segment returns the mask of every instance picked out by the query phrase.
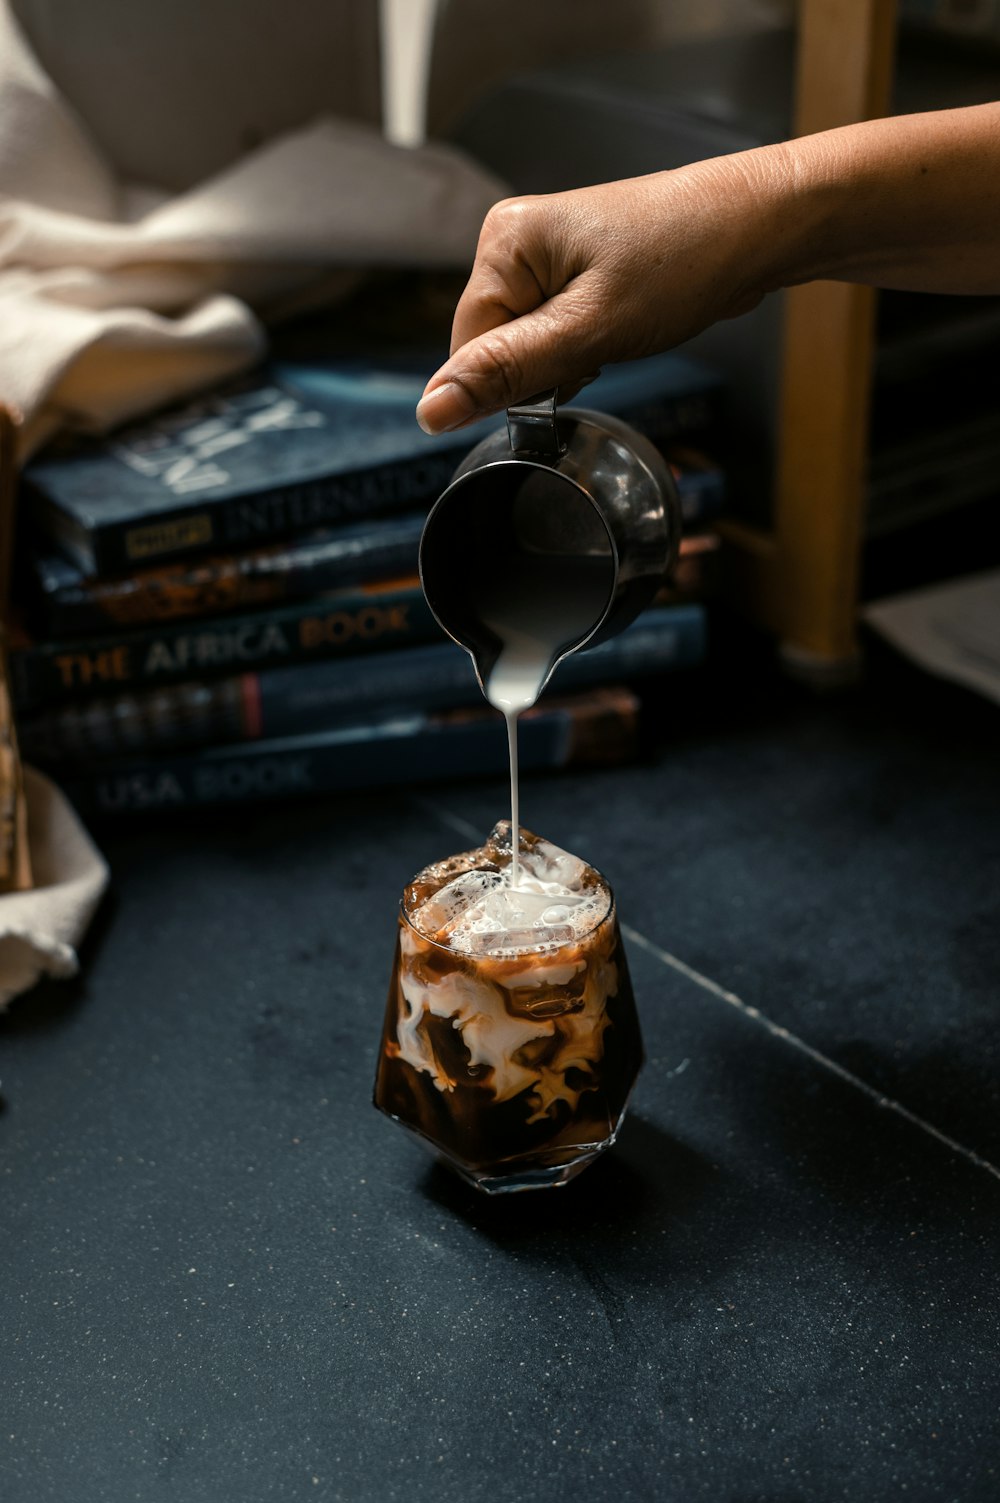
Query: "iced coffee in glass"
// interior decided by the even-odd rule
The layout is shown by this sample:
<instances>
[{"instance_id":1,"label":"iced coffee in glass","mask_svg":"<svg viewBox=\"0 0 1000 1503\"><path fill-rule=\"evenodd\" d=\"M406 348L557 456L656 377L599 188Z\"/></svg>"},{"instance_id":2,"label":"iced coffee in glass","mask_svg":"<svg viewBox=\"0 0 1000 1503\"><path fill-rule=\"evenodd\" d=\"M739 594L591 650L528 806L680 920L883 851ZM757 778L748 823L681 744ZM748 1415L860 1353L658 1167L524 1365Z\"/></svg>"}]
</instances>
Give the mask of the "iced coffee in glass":
<instances>
[{"instance_id":1,"label":"iced coffee in glass","mask_svg":"<svg viewBox=\"0 0 1000 1503\"><path fill-rule=\"evenodd\" d=\"M467 1181L489 1194L566 1184L613 1143L643 1058L640 1031L611 889L594 867L521 829L516 887L512 883L511 825L498 823L485 845L435 863L419 873L404 891L375 1088L375 1105L412 1132Z\"/></svg>"}]
</instances>

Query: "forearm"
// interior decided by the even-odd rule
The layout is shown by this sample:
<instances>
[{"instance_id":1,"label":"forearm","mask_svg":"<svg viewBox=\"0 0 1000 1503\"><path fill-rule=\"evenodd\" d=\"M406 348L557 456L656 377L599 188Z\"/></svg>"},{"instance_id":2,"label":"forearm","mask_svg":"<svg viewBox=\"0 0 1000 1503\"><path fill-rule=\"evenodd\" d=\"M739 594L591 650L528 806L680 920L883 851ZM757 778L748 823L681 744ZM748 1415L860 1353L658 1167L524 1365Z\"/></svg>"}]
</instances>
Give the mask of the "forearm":
<instances>
[{"instance_id":1,"label":"forearm","mask_svg":"<svg viewBox=\"0 0 1000 1503\"><path fill-rule=\"evenodd\" d=\"M823 278L929 292L979 294L1000 293L1000 103L865 122L732 157L732 166L764 195L765 232L758 240L765 261L761 277L774 288Z\"/></svg>"},{"instance_id":2,"label":"forearm","mask_svg":"<svg viewBox=\"0 0 1000 1503\"><path fill-rule=\"evenodd\" d=\"M930 292L1000 294L1000 104L867 122L668 171L561 194L509 200L494 207L484 224L473 272L455 313L451 359L432 377L417 415L429 432L458 427L538 390L554 387L570 393L606 362L631 359L680 345L715 322L745 313L778 288L824 278Z\"/></svg>"}]
</instances>

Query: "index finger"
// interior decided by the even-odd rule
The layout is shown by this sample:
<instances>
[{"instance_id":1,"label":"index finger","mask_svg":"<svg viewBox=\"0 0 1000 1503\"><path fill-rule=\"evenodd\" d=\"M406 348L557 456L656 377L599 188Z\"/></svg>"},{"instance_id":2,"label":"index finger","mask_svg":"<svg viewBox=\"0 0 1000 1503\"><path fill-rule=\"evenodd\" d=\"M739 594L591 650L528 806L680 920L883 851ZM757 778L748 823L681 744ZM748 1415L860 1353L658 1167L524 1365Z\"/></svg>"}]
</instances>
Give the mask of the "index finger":
<instances>
[{"instance_id":1,"label":"index finger","mask_svg":"<svg viewBox=\"0 0 1000 1503\"><path fill-rule=\"evenodd\" d=\"M539 273L537 253L532 249L533 240L532 227L537 220L533 199L504 200L491 209L483 225L472 271L454 313L450 351L451 356L464 345L492 329L531 312L545 302L554 289L544 285Z\"/></svg>"}]
</instances>

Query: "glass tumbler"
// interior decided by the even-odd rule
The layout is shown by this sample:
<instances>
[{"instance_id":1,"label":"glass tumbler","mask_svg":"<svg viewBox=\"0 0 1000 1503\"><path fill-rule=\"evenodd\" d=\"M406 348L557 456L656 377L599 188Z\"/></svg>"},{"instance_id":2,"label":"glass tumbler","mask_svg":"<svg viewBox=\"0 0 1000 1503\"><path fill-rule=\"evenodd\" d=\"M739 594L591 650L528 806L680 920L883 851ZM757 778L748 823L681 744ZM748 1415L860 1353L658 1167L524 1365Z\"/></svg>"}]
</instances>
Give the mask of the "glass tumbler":
<instances>
[{"instance_id":1,"label":"glass tumbler","mask_svg":"<svg viewBox=\"0 0 1000 1503\"><path fill-rule=\"evenodd\" d=\"M503 863L491 846L437 863L413 880L402 900L374 1094L375 1106L411 1132L473 1187L494 1194L567 1184L613 1143L643 1059L640 1029L611 888L594 868L585 867L586 903L574 926L557 896L524 894L521 926L492 932L488 916L470 927L455 918L454 892L476 895L503 881Z\"/></svg>"}]
</instances>

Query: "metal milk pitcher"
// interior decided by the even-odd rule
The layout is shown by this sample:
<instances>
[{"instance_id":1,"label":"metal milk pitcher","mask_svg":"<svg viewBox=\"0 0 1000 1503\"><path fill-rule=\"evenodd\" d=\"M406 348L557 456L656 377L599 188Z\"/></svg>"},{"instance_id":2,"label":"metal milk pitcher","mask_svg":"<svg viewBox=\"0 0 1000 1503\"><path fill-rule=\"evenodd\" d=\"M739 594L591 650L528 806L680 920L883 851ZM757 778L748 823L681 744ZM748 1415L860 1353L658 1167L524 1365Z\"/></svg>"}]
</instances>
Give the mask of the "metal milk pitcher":
<instances>
[{"instance_id":1,"label":"metal milk pitcher","mask_svg":"<svg viewBox=\"0 0 1000 1503\"><path fill-rule=\"evenodd\" d=\"M428 604L443 629L472 656L483 689L502 647L520 628L533 632L540 604L548 613L545 631L553 652L542 685L563 656L616 634L653 600L676 556L681 530L680 508L670 467L650 441L619 419L580 407L557 409L554 390L507 409L507 428L488 435L466 457L427 517L420 543L420 574Z\"/></svg>"}]
</instances>

